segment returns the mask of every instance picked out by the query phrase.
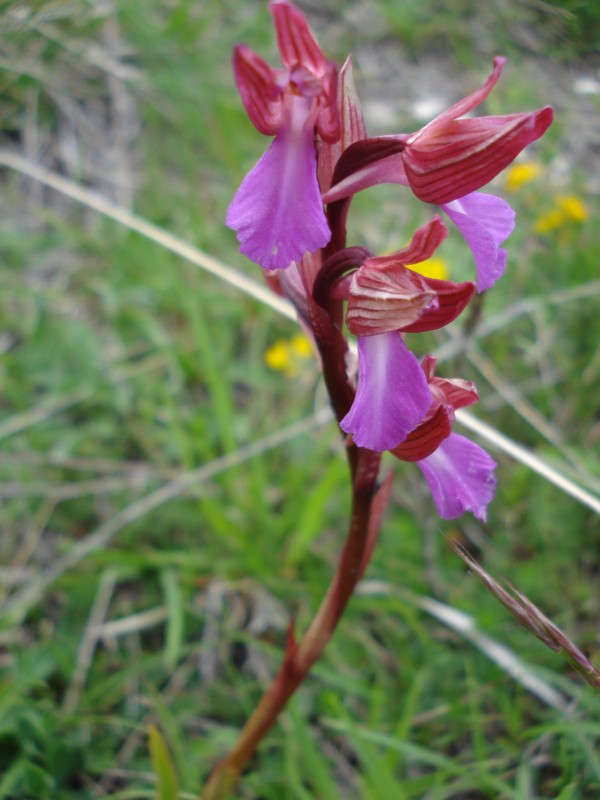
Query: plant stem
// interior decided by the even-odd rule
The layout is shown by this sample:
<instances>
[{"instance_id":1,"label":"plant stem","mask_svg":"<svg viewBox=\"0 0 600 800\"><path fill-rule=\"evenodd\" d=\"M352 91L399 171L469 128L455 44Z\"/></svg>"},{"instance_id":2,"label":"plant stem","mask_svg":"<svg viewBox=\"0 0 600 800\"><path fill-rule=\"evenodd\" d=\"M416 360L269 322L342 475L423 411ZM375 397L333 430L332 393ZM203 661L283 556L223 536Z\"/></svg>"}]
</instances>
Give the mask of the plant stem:
<instances>
[{"instance_id":1,"label":"plant stem","mask_svg":"<svg viewBox=\"0 0 600 800\"><path fill-rule=\"evenodd\" d=\"M217 765L204 789L201 800L223 800L234 787L239 775L259 743L275 722L290 697L302 683L313 664L317 661L335 630L356 585L366 567L377 536L385 498L378 504L377 479L381 454L357 448L357 466L353 484L353 501L348 536L334 576L320 607L301 641L296 645L291 631L289 636L286 655L280 669L244 727L236 744L227 756Z\"/></svg>"}]
</instances>

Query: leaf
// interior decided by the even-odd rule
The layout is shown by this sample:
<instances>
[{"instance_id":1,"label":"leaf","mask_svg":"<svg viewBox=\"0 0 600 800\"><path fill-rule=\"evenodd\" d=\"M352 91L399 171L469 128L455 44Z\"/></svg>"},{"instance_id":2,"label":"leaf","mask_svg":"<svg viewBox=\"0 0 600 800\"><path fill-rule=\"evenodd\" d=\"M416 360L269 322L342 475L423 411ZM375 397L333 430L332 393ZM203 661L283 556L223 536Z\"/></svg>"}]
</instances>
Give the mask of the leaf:
<instances>
[{"instance_id":1,"label":"leaf","mask_svg":"<svg viewBox=\"0 0 600 800\"><path fill-rule=\"evenodd\" d=\"M164 657L166 666L171 669L176 665L181 649L184 637L184 605L177 574L174 570L166 569L161 572L161 581L168 613Z\"/></svg>"},{"instance_id":2,"label":"leaf","mask_svg":"<svg viewBox=\"0 0 600 800\"><path fill-rule=\"evenodd\" d=\"M149 731L149 745L151 758L154 772L157 778L157 800L176 800L178 792L179 783L176 771L167 746L157 727L150 724Z\"/></svg>"}]
</instances>

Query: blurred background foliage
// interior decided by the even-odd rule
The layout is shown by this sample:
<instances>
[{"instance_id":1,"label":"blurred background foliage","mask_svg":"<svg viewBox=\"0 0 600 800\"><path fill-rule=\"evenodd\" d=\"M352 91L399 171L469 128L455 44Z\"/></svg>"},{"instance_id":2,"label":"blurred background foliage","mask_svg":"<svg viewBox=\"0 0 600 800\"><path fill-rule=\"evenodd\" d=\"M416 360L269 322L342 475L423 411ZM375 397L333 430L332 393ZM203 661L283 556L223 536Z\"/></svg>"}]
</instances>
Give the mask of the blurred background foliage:
<instances>
[{"instance_id":1,"label":"blurred background foliage","mask_svg":"<svg viewBox=\"0 0 600 800\"><path fill-rule=\"evenodd\" d=\"M335 426L319 427L311 415L325 401L316 368L295 342L295 326L160 247L10 169L1 170L0 266L0 798L145 798L177 783L180 798L194 798L211 766L231 743L280 660L290 617L302 632L326 587L343 537L348 497L346 470ZM443 538L457 537L497 576L506 575L592 656L598 652L599 524L593 513L498 452L499 491L486 526L467 517L451 524L439 522L417 469L397 463L394 496L366 582L325 657L252 763L239 796L251 798L596 798L600 790L600 701L561 660L523 632L466 572ZM486 109L502 114L552 102L558 111L554 128L516 171L495 184L519 212L505 279L472 316L438 337L414 339L419 353L438 347L442 373L477 380L482 398L477 414L598 493L600 362L598 355L598 141L600 9L594 2L347 2L343 13L329 1L301 3L328 54L341 61L351 49L370 130L416 129L440 99L447 105L478 84L498 51L512 57L504 79ZM204 0L39 0L0 3L1 146L85 185L259 279L256 268L242 259L222 220L235 187L266 146L246 118L230 75L230 49L242 40L276 64L274 37L265 3ZM351 219L356 240L378 252L401 246L430 214L396 187L381 187L356 199ZM478 629L511 647L563 698L563 710L531 694L473 640L422 610L429 597L474 616ZM460 238L452 235L440 253L452 279L472 278L473 266ZM251 459L242 448L304 419L307 430ZM237 453L239 463L219 472L222 456Z\"/></svg>"}]
</instances>

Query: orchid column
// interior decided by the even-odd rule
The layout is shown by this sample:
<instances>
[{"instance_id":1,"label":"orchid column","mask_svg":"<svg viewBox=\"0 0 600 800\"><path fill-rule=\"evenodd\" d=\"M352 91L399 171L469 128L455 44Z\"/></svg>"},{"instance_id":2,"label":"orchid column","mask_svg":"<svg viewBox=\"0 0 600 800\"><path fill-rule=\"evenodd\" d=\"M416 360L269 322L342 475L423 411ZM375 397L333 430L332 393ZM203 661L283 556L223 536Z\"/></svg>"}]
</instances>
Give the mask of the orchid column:
<instances>
[{"instance_id":1,"label":"orchid column","mask_svg":"<svg viewBox=\"0 0 600 800\"><path fill-rule=\"evenodd\" d=\"M290 628L284 662L231 751L215 769L203 794L205 800L227 796L252 753L326 646L372 554L391 485L391 474L379 482L381 454L387 450L400 460L416 462L428 484L440 516L450 520L469 510L483 520L495 489L494 462L484 449L452 431L455 409L477 402L476 388L465 380L436 377L434 357L417 358L411 350L413 335L446 326L464 310L476 290L475 282L456 283L422 277L413 267L432 256L448 233L438 213L414 233L409 244L388 256L375 256L362 246L347 246L346 219L352 195L384 181L402 185L425 203L439 206L458 228L474 255L479 291L491 288L505 270L506 254L501 246L514 227L514 214L505 200L477 191L509 164L523 148L542 135L552 120L552 109L499 117L461 118L484 100L499 79L505 59L495 58L492 73L482 88L455 104L417 133L368 138L353 81L350 58L339 71L323 54L301 13L286 0L270 3L283 67L275 70L247 47L237 46L233 59L236 82L249 117L259 132L274 138L266 152L243 181L228 210L227 224L237 232L241 252L260 265L270 286L293 303L301 325L312 340L346 448L353 499L347 536L335 575L313 621L299 642ZM356 337L357 371L349 336Z\"/></svg>"}]
</instances>

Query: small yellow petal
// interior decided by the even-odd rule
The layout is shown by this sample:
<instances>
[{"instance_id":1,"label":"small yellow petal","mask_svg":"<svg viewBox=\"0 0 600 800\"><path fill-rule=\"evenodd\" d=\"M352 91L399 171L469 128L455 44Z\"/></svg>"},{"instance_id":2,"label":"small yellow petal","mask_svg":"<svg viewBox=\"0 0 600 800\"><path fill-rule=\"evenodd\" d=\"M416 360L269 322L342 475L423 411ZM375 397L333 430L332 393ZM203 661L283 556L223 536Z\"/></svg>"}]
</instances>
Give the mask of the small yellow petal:
<instances>
[{"instance_id":1,"label":"small yellow petal","mask_svg":"<svg viewBox=\"0 0 600 800\"><path fill-rule=\"evenodd\" d=\"M298 334L290 341L290 347L294 355L301 359L305 359L311 357L312 353L312 346L310 340L303 334Z\"/></svg>"},{"instance_id":2,"label":"small yellow petal","mask_svg":"<svg viewBox=\"0 0 600 800\"><path fill-rule=\"evenodd\" d=\"M542 169L540 164L533 162L515 163L505 172L505 185L508 192L516 192L524 185L534 180L541 173Z\"/></svg>"},{"instance_id":3,"label":"small yellow petal","mask_svg":"<svg viewBox=\"0 0 600 800\"><path fill-rule=\"evenodd\" d=\"M547 233L551 231L565 227L574 222L577 223L585 221L588 217L588 213L584 204L580 199L573 195L555 197L554 207L547 212L541 215L537 220L534 227L537 233Z\"/></svg>"},{"instance_id":4,"label":"small yellow petal","mask_svg":"<svg viewBox=\"0 0 600 800\"><path fill-rule=\"evenodd\" d=\"M265 362L272 370L284 371L288 368L290 363L289 348L287 343L282 340L278 340L277 342L267 349L264 356Z\"/></svg>"},{"instance_id":5,"label":"small yellow petal","mask_svg":"<svg viewBox=\"0 0 600 800\"><path fill-rule=\"evenodd\" d=\"M559 209L555 208L539 216L534 225L534 229L537 233L544 234L563 227L565 220L564 213Z\"/></svg>"},{"instance_id":6,"label":"small yellow petal","mask_svg":"<svg viewBox=\"0 0 600 800\"><path fill-rule=\"evenodd\" d=\"M438 258L431 258L414 265L410 265L409 269L419 273L425 277L434 279L445 280L448 278L449 272L447 263L444 259Z\"/></svg>"},{"instance_id":7,"label":"small yellow petal","mask_svg":"<svg viewBox=\"0 0 600 800\"><path fill-rule=\"evenodd\" d=\"M588 215L586 207L580 199L573 195L563 196L557 200L557 204L562 211L566 219L576 222L582 222L587 219Z\"/></svg>"},{"instance_id":8,"label":"small yellow petal","mask_svg":"<svg viewBox=\"0 0 600 800\"><path fill-rule=\"evenodd\" d=\"M298 375L301 370L301 362L312 355L312 347L310 342L304 334L298 334L290 340L279 340L266 350L264 356L264 360L268 367L274 370L282 372L288 377L294 377Z\"/></svg>"}]
</instances>

